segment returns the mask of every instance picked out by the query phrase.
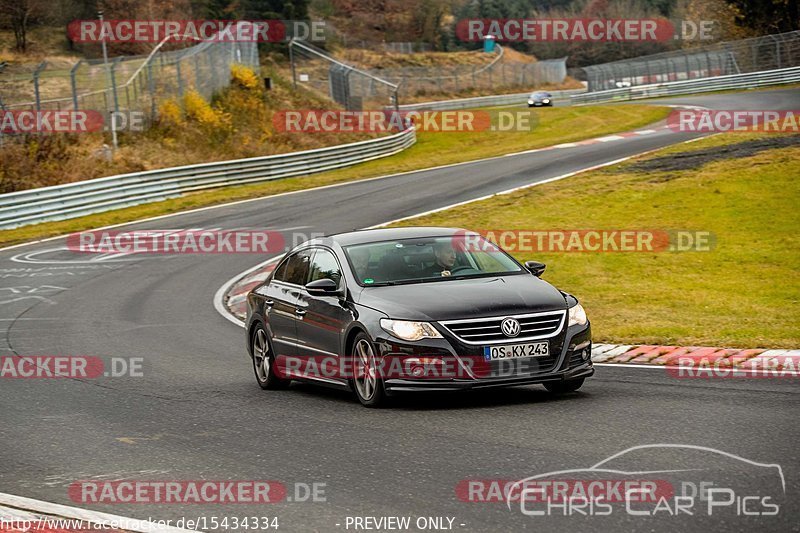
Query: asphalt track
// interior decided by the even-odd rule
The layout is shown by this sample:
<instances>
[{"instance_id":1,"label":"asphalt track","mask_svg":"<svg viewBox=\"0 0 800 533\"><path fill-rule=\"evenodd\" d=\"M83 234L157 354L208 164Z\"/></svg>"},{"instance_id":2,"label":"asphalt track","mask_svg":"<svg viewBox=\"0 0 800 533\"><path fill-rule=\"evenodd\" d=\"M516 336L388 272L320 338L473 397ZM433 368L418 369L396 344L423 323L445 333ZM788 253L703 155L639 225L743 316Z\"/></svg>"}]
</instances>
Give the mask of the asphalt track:
<instances>
[{"instance_id":1,"label":"asphalt track","mask_svg":"<svg viewBox=\"0 0 800 533\"><path fill-rule=\"evenodd\" d=\"M718 530L797 531L799 520L800 464L798 460L797 387L791 380L682 380L668 377L663 370L601 367L580 393L552 399L540 386L489 392L400 398L392 409L366 410L346 394L303 384L281 392L263 392L256 386L244 347L243 331L214 311L213 296L223 282L267 257L248 255L97 257L61 252L62 239L0 251L0 355L94 355L104 357L143 358L143 376L89 380L3 380L0 384L0 492L140 518L172 519L202 516L278 516L282 531L344 531L347 516L453 516L453 529L464 531L509 531L518 529L595 530L702 530L712 525ZM780 464L785 478L785 504L774 517L747 518L718 514L712 520L698 516L631 517L619 512L607 517L531 517L501 504L462 503L454 489L465 478L518 479L550 471L588 467L630 446L658 443L688 444L719 449L756 462ZM655 133L614 142L537 152L274 197L133 224L127 228L269 228L292 232L334 232L364 227L557 176L693 138L662 129ZM284 502L266 506L160 505L139 504L79 505L68 498L67 486L83 479L114 480L278 480L291 487L295 483L325 483L325 502ZM800 90L779 90L676 98L667 102L723 109L800 109ZM772 491L769 478L740 468L753 493ZM643 460L662 461L665 456L654 449ZM731 460L728 471L739 472L741 462ZM670 463L680 469L687 452Z\"/></svg>"}]
</instances>

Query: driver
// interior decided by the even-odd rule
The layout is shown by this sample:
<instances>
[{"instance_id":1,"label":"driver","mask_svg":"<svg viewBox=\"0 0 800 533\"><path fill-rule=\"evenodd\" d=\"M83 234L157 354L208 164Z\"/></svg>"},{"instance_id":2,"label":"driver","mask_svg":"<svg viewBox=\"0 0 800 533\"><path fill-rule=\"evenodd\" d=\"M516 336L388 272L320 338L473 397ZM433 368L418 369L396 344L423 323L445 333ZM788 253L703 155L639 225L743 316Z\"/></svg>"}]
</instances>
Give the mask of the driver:
<instances>
[{"instance_id":1,"label":"driver","mask_svg":"<svg viewBox=\"0 0 800 533\"><path fill-rule=\"evenodd\" d=\"M455 264L456 260L456 252L451 243L447 241L438 241L433 246L435 260L434 264L426 269L423 273L426 277L448 276L450 272Z\"/></svg>"}]
</instances>

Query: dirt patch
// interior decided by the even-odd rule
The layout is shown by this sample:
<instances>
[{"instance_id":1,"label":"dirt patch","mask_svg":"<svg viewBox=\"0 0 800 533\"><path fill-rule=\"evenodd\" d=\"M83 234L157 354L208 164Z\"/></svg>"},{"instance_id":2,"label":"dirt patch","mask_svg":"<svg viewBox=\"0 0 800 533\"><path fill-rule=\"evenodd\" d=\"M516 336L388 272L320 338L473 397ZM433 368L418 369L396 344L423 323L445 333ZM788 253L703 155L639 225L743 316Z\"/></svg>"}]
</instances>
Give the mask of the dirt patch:
<instances>
[{"instance_id":1,"label":"dirt patch","mask_svg":"<svg viewBox=\"0 0 800 533\"><path fill-rule=\"evenodd\" d=\"M800 135L791 135L751 140L729 145L702 149L687 152L677 153L638 162L620 169L621 172L671 172L696 169L708 163L723 160L748 157L766 150L800 145ZM659 181L665 181L666 177L662 177Z\"/></svg>"}]
</instances>

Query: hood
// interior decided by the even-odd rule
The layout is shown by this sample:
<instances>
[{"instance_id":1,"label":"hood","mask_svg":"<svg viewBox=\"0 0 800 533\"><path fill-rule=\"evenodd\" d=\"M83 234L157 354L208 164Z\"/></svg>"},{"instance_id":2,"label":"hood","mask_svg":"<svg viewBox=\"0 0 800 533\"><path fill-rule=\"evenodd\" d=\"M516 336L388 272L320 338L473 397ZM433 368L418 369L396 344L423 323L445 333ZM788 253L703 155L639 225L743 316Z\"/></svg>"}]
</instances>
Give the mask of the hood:
<instances>
[{"instance_id":1,"label":"hood","mask_svg":"<svg viewBox=\"0 0 800 533\"><path fill-rule=\"evenodd\" d=\"M564 296L550 284L532 275L513 275L379 287L364 287L358 298L358 303L385 313L391 318L408 320L435 321L519 314L566 309L567 305Z\"/></svg>"}]
</instances>

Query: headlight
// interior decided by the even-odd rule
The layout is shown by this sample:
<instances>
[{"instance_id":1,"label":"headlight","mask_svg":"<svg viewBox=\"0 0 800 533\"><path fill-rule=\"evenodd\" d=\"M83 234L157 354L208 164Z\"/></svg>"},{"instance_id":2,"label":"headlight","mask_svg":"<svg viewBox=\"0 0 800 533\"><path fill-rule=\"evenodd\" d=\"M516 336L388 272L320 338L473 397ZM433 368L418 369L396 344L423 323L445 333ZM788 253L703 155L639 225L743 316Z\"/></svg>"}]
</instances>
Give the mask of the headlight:
<instances>
[{"instance_id":1,"label":"headlight","mask_svg":"<svg viewBox=\"0 0 800 533\"><path fill-rule=\"evenodd\" d=\"M528 104L534 104L534 101L532 100L528 100Z\"/></svg>"},{"instance_id":2,"label":"headlight","mask_svg":"<svg viewBox=\"0 0 800 533\"><path fill-rule=\"evenodd\" d=\"M569 309L569 326L578 325L585 325L588 321L588 319L584 309L579 303Z\"/></svg>"},{"instance_id":3,"label":"headlight","mask_svg":"<svg viewBox=\"0 0 800 533\"><path fill-rule=\"evenodd\" d=\"M548 99L543 99L542 102L546 104L550 102L550 100Z\"/></svg>"},{"instance_id":4,"label":"headlight","mask_svg":"<svg viewBox=\"0 0 800 533\"><path fill-rule=\"evenodd\" d=\"M385 319L381 319L380 324L383 329L389 333L400 339L410 341L414 341L426 338L442 338L441 334L429 323L425 322L417 322Z\"/></svg>"}]
</instances>

